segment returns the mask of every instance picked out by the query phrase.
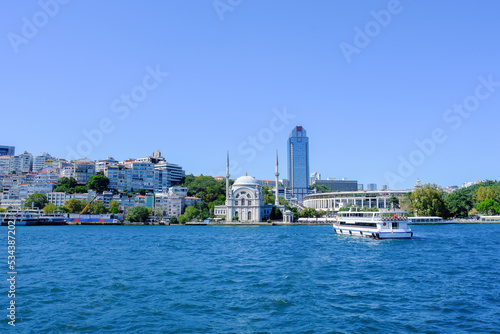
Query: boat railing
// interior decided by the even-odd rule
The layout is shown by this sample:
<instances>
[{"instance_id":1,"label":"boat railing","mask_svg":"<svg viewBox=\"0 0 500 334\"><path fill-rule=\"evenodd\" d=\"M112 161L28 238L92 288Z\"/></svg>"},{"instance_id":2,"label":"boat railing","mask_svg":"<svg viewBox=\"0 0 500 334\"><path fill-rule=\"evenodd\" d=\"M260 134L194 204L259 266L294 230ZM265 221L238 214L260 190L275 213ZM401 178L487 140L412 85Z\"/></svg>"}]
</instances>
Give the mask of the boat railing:
<instances>
[{"instance_id":1,"label":"boat railing","mask_svg":"<svg viewBox=\"0 0 500 334\"><path fill-rule=\"evenodd\" d=\"M406 221L409 219L406 217L381 217L381 220L384 221Z\"/></svg>"}]
</instances>

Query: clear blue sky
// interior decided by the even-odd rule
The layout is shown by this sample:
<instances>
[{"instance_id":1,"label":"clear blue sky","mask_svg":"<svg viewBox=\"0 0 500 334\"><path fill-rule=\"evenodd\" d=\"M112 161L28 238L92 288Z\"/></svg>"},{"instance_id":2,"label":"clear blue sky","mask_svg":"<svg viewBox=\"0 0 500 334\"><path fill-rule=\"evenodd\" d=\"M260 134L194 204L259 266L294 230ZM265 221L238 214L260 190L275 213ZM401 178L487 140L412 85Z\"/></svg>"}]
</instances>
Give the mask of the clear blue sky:
<instances>
[{"instance_id":1,"label":"clear blue sky","mask_svg":"<svg viewBox=\"0 0 500 334\"><path fill-rule=\"evenodd\" d=\"M312 2L247 0L219 1L217 11L213 1L71 1L56 8L52 0L44 0L46 15L38 1L11 1L0 4L0 55L2 127L0 145L15 145L16 152L47 153L65 158L71 150L82 152L93 160L111 156L119 160L147 156L159 148L168 161L182 165L189 174L220 175L224 174L226 149L230 151L234 178L245 173L261 178L273 178L275 150L279 150L281 176L286 178L286 141L294 125L303 125L310 137L310 169L328 177L356 179L361 183L389 184L393 188L410 188L419 177L424 183L436 183L443 186L481 179L499 179L500 159L498 152L500 115L500 47L498 42L500 2L496 1L336 1L320 0ZM446 110L467 102L469 111ZM419 150L416 140L426 140L427 146ZM89 142L83 131L92 132L94 144ZM124 96L133 94L137 100L126 102ZM289 118L278 119L285 111ZM148 73L158 71L155 79ZM253 145L248 137L257 137ZM379 13L377 22L372 12Z\"/></svg>"}]
</instances>

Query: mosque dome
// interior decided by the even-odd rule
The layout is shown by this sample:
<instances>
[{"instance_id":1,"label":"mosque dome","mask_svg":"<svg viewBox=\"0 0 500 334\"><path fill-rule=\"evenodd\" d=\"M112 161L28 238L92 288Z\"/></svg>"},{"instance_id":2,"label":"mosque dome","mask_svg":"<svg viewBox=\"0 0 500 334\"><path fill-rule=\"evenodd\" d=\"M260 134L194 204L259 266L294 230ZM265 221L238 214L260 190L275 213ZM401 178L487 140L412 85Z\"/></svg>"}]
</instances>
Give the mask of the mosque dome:
<instances>
[{"instance_id":1,"label":"mosque dome","mask_svg":"<svg viewBox=\"0 0 500 334\"><path fill-rule=\"evenodd\" d=\"M254 177L245 175L245 176L238 177L233 185L236 186L244 186L242 185L248 186L252 186L259 185L257 181Z\"/></svg>"}]
</instances>

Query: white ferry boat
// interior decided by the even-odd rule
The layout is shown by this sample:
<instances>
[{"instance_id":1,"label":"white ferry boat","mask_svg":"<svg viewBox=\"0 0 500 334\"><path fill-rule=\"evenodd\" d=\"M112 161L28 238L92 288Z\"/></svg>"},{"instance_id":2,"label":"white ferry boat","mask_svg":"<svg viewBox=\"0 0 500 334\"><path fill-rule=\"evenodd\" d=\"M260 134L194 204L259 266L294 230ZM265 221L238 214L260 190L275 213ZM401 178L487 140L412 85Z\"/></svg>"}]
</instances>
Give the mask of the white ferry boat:
<instances>
[{"instance_id":1,"label":"white ferry boat","mask_svg":"<svg viewBox=\"0 0 500 334\"><path fill-rule=\"evenodd\" d=\"M15 221L15 226L25 226L48 225L65 225L66 221L65 214L58 212L51 214L45 214L42 210L32 209L19 210L17 209L11 209L6 212L0 213L0 225L4 226L8 226L8 221Z\"/></svg>"},{"instance_id":2,"label":"white ferry boat","mask_svg":"<svg viewBox=\"0 0 500 334\"><path fill-rule=\"evenodd\" d=\"M340 235L366 237L378 239L386 239L409 238L413 237L413 233L407 224L407 212L403 211L368 212L353 211L352 209L348 211L339 212L333 225L334 230Z\"/></svg>"},{"instance_id":3,"label":"white ferry boat","mask_svg":"<svg viewBox=\"0 0 500 334\"><path fill-rule=\"evenodd\" d=\"M482 215L479 217L479 221L483 223L500 223L500 216L492 216Z\"/></svg>"}]
</instances>

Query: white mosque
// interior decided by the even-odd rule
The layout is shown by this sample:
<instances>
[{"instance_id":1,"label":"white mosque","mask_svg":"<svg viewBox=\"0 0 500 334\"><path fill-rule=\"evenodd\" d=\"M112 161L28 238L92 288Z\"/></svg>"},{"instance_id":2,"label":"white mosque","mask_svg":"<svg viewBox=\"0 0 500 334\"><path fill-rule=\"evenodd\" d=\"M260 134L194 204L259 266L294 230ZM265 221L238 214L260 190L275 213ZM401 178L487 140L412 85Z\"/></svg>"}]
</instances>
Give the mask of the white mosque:
<instances>
[{"instance_id":1,"label":"white mosque","mask_svg":"<svg viewBox=\"0 0 500 334\"><path fill-rule=\"evenodd\" d=\"M264 194L261 186L254 177L246 175L237 178L232 186L229 188L229 155L228 153L226 167L226 204L213 207L215 216L225 218L226 222L237 221L243 223L255 223L269 220L273 206L277 206L286 217L288 217L285 213L285 207L279 204L279 198L277 195L275 204L264 204ZM278 185L278 160L276 157L276 189Z\"/></svg>"}]
</instances>

